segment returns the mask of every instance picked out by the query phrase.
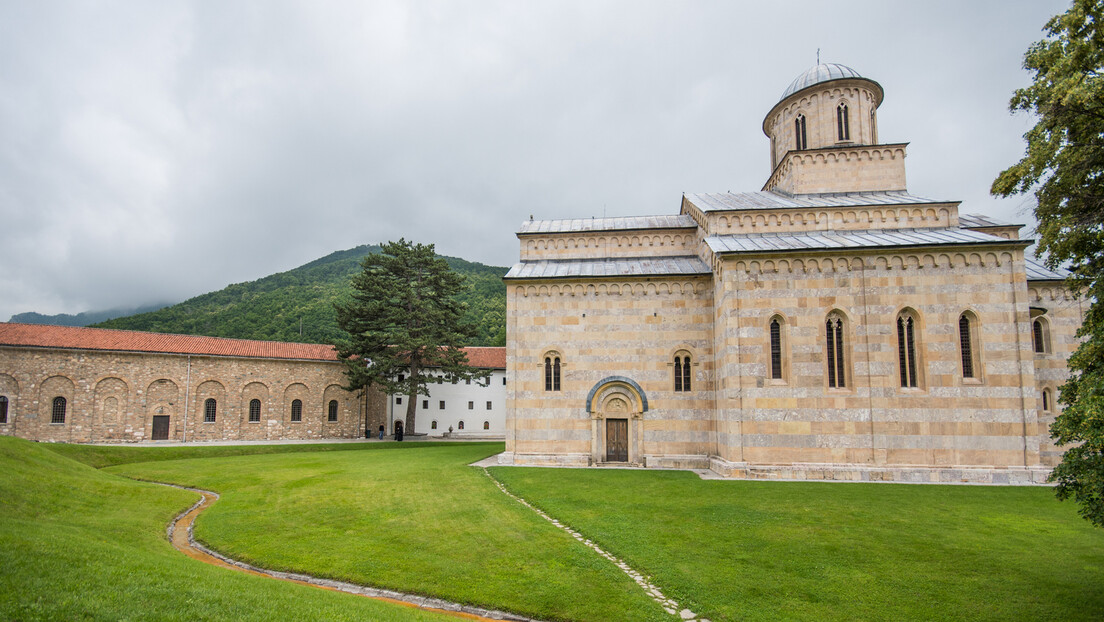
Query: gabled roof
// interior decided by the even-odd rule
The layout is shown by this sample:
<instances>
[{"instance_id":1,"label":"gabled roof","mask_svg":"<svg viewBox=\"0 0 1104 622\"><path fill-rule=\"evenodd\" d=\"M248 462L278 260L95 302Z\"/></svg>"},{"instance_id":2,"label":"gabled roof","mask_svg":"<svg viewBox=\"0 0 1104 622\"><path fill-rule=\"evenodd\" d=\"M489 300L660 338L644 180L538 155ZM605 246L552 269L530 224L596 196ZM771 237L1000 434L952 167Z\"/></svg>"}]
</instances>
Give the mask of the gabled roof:
<instances>
[{"instance_id":1,"label":"gabled roof","mask_svg":"<svg viewBox=\"0 0 1104 622\"><path fill-rule=\"evenodd\" d=\"M516 235L558 233L666 229L693 228L697 225L689 215L659 215L652 216L618 217L602 218L523 221Z\"/></svg>"},{"instance_id":2,"label":"gabled roof","mask_svg":"<svg viewBox=\"0 0 1104 622\"><path fill-rule=\"evenodd\" d=\"M7 346L192 355L323 361L338 361L337 354L332 345L264 341L80 327L11 323L0 323L0 346ZM483 368L505 369L505 348L473 347L464 349L472 366Z\"/></svg>"},{"instance_id":3,"label":"gabled roof","mask_svg":"<svg viewBox=\"0 0 1104 622\"><path fill-rule=\"evenodd\" d=\"M759 191L738 193L692 193L684 195L685 199L703 212L716 211L773 209L806 208L830 208L856 206L874 206L881 205L892 206L949 203L916 196L903 191L808 194L791 195L775 191Z\"/></svg>"},{"instance_id":4,"label":"gabled roof","mask_svg":"<svg viewBox=\"0 0 1104 622\"><path fill-rule=\"evenodd\" d=\"M790 233L712 236L704 239L714 253L764 252L853 248L873 248L1002 243L1028 245L1031 241L1017 240L1008 240L989 234L966 229L876 229L868 230L821 231L804 233Z\"/></svg>"},{"instance_id":5,"label":"gabled roof","mask_svg":"<svg viewBox=\"0 0 1104 622\"><path fill-rule=\"evenodd\" d=\"M1020 227L1023 225L1018 225L1002 221L983 214L969 214L959 213L959 226L965 228L1003 227Z\"/></svg>"},{"instance_id":6,"label":"gabled roof","mask_svg":"<svg viewBox=\"0 0 1104 622\"><path fill-rule=\"evenodd\" d=\"M570 278L577 277L616 277L711 274L710 268L697 256L658 256L647 258L624 258L528 261L515 264L503 278L506 280L515 279Z\"/></svg>"},{"instance_id":7,"label":"gabled roof","mask_svg":"<svg viewBox=\"0 0 1104 622\"><path fill-rule=\"evenodd\" d=\"M1026 276L1028 281L1040 281L1065 280L1071 273L1062 267L1057 270L1051 270L1042 263L1030 257L1025 257Z\"/></svg>"}]
</instances>

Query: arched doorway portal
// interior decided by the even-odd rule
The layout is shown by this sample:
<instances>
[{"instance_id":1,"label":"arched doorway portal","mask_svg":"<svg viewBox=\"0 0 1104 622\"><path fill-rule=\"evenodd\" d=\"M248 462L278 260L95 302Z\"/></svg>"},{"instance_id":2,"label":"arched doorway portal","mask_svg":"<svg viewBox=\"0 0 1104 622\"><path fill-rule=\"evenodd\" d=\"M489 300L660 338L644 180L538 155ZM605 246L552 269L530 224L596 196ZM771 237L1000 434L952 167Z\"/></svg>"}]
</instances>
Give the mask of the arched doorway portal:
<instances>
[{"instance_id":1,"label":"arched doorway portal","mask_svg":"<svg viewBox=\"0 0 1104 622\"><path fill-rule=\"evenodd\" d=\"M592 422L591 463L611 463L640 464L642 460L643 415L648 409L647 398L640 386L630 378L612 375L594 385L587 397L586 408Z\"/></svg>"}]
</instances>

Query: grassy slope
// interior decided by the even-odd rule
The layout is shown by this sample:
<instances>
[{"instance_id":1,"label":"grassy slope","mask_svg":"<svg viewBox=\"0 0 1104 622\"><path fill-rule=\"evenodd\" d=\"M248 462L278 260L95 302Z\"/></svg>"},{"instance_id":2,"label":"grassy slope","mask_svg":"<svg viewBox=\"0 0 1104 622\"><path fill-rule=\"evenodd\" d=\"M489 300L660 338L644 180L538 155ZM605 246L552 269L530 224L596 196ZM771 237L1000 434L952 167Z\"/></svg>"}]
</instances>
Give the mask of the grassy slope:
<instances>
[{"instance_id":1,"label":"grassy slope","mask_svg":"<svg viewBox=\"0 0 1104 622\"><path fill-rule=\"evenodd\" d=\"M337 325L333 303L351 295L350 280L360 269L360 259L366 254L379 251L379 246L361 246L336 252L291 270L248 282L235 284L155 311L113 319L95 324L99 327L209 336L316 343L331 343L346 336ZM505 345L505 287L501 279L508 269L445 257L451 268L466 277L470 290L457 298L469 305L467 318L480 329L477 338L471 345Z\"/></svg>"},{"instance_id":2,"label":"grassy slope","mask_svg":"<svg viewBox=\"0 0 1104 622\"><path fill-rule=\"evenodd\" d=\"M501 444L446 444L434 447L418 444L391 451L307 452L125 464L107 469L115 473L206 488L220 492L223 498L197 520L196 537L226 554L264 567L297 570L348 581L437 596L456 601L510 610L545 619L631 621L668 619L665 613L619 570L499 491L482 471L465 465L501 450Z\"/></svg>"},{"instance_id":3,"label":"grassy slope","mask_svg":"<svg viewBox=\"0 0 1104 622\"><path fill-rule=\"evenodd\" d=\"M720 481L703 481L686 472L494 468L491 472L509 488L584 533L637 568L654 575L659 586L713 620L937 620L1098 620L1104 618L1104 533L1081 520L1071 505L1058 503L1046 488Z\"/></svg>"},{"instance_id":4,"label":"grassy slope","mask_svg":"<svg viewBox=\"0 0 1104 622\"><path fill-rule=\"evenodd\" d=\"M214 567L187 558L170 546L164 533L169 520L197 500L196 493L136 482L102 472L51 452L47 446L0 435L0 620L267 620L280 619L353 620L445 620L440 616L348 595L274 581Z\"/></svg>"}]
</instances>

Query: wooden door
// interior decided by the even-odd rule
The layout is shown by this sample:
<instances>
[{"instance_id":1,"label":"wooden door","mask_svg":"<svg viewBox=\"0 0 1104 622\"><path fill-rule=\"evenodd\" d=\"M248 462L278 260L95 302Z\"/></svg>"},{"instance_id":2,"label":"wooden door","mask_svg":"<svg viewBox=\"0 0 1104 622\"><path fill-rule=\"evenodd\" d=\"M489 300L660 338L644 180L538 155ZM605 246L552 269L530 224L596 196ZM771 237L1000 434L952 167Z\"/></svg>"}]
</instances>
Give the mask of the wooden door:
<instances>
[{"instance_id":1,"label":"wooden door","mask_svg":"<svg viewBox=\"0 0 1104 622\"><path fill-rule=\"evenodd\" d=\"M154 415L152 423L152 440L168 440L169 436L169 428L170 416L166 415Z\"/></svg>"},{"instance_id":2,"label":"wooden door","mask_svg":"<svg viewBox=\"0 0 1104 622\"><path fill-rule=\"evenodd\" d=\"M628 419L606 419L606 462L628 462Z\"/></svg>"}]
</instances>

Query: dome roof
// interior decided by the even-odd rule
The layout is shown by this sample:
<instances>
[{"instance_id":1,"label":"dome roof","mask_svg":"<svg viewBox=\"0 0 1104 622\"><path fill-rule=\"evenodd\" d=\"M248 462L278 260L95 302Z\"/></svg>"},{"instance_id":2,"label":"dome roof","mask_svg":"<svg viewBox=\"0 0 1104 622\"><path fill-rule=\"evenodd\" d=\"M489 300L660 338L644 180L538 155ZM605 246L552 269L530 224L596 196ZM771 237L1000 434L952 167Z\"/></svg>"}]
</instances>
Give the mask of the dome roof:
<instances>
[{"instance_id":1,"label":"dome roof","mask_svg":"<svg viewBox=\"0 0 1104 622\"><path fill-rule=\"evenodd\" d=\"M813 85L834 80L848 78L855 78L866 79L853 69L844 65L832 63L822 63L810 68L795 78L785 91L780 99L784 100L795 93Z\"/></svg>"}]
</instances>

